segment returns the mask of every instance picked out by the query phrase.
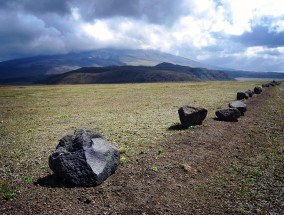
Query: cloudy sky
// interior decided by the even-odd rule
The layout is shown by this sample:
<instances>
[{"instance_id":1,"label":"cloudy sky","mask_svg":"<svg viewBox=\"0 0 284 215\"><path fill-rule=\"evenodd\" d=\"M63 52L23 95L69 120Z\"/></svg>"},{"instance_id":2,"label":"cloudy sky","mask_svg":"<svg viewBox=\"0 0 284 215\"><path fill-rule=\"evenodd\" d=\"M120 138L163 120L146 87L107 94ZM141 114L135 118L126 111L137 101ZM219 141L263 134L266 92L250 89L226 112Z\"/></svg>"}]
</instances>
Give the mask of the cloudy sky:
<instances>
[{"instance_id":1,"label":"cloudy sky","mask_svg":"<svg viewBox=\"0 0 284 215\"><path fill-rule=\"evenodd\" d=\"M55 54L109 47L131 49L153 49L185 57L214 65L238 69L261 71L284 71L284 2L280 0L0 0L0 61L16 58L44 54Z\"/></svg>"}]
</instances>

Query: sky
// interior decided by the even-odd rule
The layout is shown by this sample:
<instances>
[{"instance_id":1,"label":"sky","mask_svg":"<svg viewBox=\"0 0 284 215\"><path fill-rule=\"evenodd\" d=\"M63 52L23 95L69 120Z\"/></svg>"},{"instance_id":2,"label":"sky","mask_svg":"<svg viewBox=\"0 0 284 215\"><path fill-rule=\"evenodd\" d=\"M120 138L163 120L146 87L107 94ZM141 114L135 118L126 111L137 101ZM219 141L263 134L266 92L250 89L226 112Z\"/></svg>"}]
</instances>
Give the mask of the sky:
<instances>
[{"instance_id":1,"label":"sky","mask_svg":"<svg viewBox=\"0 0 284 215\"><path fill-rule=\"evenodd\" d=\"M139 49L148 49L157 50L218 66L236 69L255 71L284 71L284 1L280 0L0 0L0 61L24 57L48 54L58 54L104 48Z\"/></svg>"}]
</instances>

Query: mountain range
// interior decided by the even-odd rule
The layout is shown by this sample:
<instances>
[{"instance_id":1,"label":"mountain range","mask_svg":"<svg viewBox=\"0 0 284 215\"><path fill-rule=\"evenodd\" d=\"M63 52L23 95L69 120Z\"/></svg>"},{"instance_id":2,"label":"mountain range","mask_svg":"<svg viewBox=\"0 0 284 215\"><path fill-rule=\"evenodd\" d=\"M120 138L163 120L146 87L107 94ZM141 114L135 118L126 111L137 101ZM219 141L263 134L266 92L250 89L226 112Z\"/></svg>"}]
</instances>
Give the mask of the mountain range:
<instances>
[{"instance_id":1,"label":"mountain range","mask_svg":"<svg viewBox=\"0 0 284 215\"><path fill-rule=\"evenodd\" d=\"M139 76L141 76L141 70L143 70L144 79L149 82L159 78L154 77L154 72L157 76L157 69L156 65L166 62L175 65L180 65L194 68L198 68L204 72L208 72L210 70L219 71L223 71L227 74L229 79L241 77L259 77L264 75L264 73L252 73L224 68L205 64L185 58L153 50L143 50L99 49L98 50L55 55L37 56L0 62L0 83L32 83L40 81L45 82L50 82L52 76L56 76L62 74L82 68L86 71L86 67L107 67L116 70L115 74L117 75L118 66L124 66L124 69L130 70L128 66L140 66L140 68L136 68L137 73L139 71L136 75L136 80L131 80L130 77L134 77L134 73L127 73L129 75L128 82L136 82ZM192 80L187 74L185 78L185 73L180 73L176 74L177 71L173 70L164 70L163 74L159 74L161 80L165 81ZM110 73L102 73L100 74L91 80L103 80L103 83L114 82L113 78L108 81L101 76L110 77ZM265 73L265 78L284 78L284 73ZM145 68L152 70L148 78L145 78ZM195 80L202 80L202 77L192 78ZM126 79L120 81L124 83ZM74 77L74 72L72 73ZM209 80L214 80L210 78Z\"/></svg>"},{"instance_id":2,"label":"mountain range","mask_svg":"<svg viewBox=\"0 0 284 215\"><path fill-rule=\"evenodd\" d=\"M162 63L155 66L120 66L98 67L85 67L69 72L62 74L50 76L50 77L44 80L40 81L41 84L85 84L108 83L141 83L164 82L172 82L195 81L193 82L201 81L232 80L225 72L217 70L211 70L204 68L194 68L186 66L176 65L169 63Z\"/></svg>"}]
</instances>

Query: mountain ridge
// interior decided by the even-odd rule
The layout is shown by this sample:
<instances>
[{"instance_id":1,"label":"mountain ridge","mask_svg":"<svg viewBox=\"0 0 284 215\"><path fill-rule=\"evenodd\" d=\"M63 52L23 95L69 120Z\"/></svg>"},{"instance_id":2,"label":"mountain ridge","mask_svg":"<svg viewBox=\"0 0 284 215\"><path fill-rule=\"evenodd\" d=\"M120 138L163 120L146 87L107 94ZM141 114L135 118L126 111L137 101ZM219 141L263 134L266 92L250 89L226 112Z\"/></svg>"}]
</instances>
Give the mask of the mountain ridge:
<instances>
[{"instance_id":1,"label":"mountain ridge","mask_svg":"<svg viewBox=\"0 0 284 215\"><path fill-rule=\"evenodd\" d=\"M142 83L165 82L172 82L195 81L193 82L202 81L231 80L234 80L227 76L225 72L216 70L209 70L205 68L195 68L167 63L164 62L155 66L120 66L98 67L85 67L66 73L52 76L40 82L40 83L45 84L89 84L122 83Z\"/></svg>"},{"instance_id":2,"label":"mountain ridge","mask_svg":"<svg viewBox=\"0 0 284 215\"><path fill-rule=\"evenodd\" d=\"M141 66L154 66L162 62L166 62L194 67L200 67L212 69L218 69L217 67L206 65L193 60L157 51L153 50L138 50L116 49L99 49L97 50L71 53L54 55L43 55L25 58L11 60L0 62L0 79L23 78L28 77L41 76L64 73L76 69L83 67L104 66L109 66L113 65L120 66L126 65Z\"/></svg>"}]
</instances>

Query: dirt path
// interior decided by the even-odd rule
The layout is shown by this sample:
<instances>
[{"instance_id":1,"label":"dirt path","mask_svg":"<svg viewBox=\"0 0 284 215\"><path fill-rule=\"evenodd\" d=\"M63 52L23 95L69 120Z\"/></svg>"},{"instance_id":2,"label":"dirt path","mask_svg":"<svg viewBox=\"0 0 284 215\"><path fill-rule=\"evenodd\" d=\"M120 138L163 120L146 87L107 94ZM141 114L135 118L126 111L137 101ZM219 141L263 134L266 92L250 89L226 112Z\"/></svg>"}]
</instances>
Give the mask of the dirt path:
<instances>
[{"instance_id":1,"label":"dirt path","mask_svg":"<svg viewBox=\"0 0 284 215\"><path fill-rule=\"evenodd\" d=\"M205 214L244 213L230 208L230 204L234 206L238 201L234 196L225 198L229 201L224 203L222 194L227 188L222 188L223 184L213 184L214 189L210 187L217 177L225 171L230 165L250 158L248 152L255 148L259 137L266 139L266 135L262 132L270 128L268 123L262 121L268 119L265 114L275 113L273 120L283 116L283 109L279 111L279 106L275 105L269 106L269 102L279 99L284 100L284 91L280 92L273 88L268 88L263 93L248 100L248 110L238 122L224 122L207 119L203 126L192 129L178 131L166 136L162 142L149 148L143 152L139 152L133 157L131 162L119 167L118 171L100 186L93 188L67 188L53 183L52 177L46 178L37 185L32 185L27 189L22 191L14 200L0 202L2 206L0 210L0 214ZM284 212L284 205L271 205L271 207L277 208L277 212ZM279 138L283 137L283 129L280 128ZM259 131L254 137L255 130Z\"/></svg>"}]
</instances>

